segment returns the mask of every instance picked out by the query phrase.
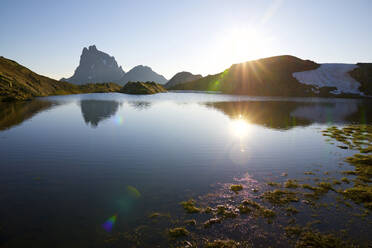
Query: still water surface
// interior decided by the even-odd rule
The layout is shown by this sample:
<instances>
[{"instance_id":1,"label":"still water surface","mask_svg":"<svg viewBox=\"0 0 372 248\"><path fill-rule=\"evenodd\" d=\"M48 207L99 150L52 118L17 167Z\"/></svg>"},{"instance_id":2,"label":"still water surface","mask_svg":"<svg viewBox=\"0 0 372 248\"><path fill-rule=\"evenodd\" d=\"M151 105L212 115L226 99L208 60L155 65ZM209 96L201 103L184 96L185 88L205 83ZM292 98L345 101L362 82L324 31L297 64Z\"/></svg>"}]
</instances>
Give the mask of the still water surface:
<instances>
[{"instance_id":1,"label":"still water surface","mask_svg":"<svg viewBox=\"0 0 372 248\"><path fill-rule=\"evenodd\" d=\"M353 153L326 142L320 131L330 125L342 126L351 123L372 123L371 101L351 99L274 98L232 96L195 93L166 93L147 96L132 96L121 94L95 94L64 96L41 98L27 103L0 103L0 247L116 247L103 241L112 233L129 232L146 222L150 213L156 211L182 215L179 201L208 194L217 185L231 183L234 179L248 175L260 184L285 172L291 178L313 169L334 172L342 159ZM161 237L150 237L153 246L165 244ZM103 225L112 216L112 226Z\"/></svg>"}]
</instances>

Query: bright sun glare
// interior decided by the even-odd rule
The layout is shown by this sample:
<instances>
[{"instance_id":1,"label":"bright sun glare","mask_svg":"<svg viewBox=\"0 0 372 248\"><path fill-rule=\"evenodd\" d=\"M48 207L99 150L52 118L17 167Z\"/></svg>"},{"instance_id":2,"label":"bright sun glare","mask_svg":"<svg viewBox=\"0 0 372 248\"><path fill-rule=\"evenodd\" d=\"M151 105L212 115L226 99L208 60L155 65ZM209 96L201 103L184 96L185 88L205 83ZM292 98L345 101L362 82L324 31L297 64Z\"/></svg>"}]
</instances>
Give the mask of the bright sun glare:
<instances>
[{"instance_id":1,"label":"bright sun glare","mask_svg":"<svg viewBox=\"0 0 372 248\"><path fill-rule=\"evenodd\" d=\"M237 28L232 28L230 31L226 32L222 40L223 51L227 54L224 55L225 59L231 59L234 63L239 62L265 57L272 47L270 45L273 38L266 35L266 34L255 29Z\"/></svg>"},{"instance_id":2,"label":"bright sun glare","mask_svg":"<svg viewBox=\"0 0 372 248\"><path fill-rule=\"evenodd\" d=\"M249 131L249 125L247 121L241 118L234 120L231 121L230 127L233 134L235 136L239 138L243 138L247 136Z\"/></svg>"}]
</instances>

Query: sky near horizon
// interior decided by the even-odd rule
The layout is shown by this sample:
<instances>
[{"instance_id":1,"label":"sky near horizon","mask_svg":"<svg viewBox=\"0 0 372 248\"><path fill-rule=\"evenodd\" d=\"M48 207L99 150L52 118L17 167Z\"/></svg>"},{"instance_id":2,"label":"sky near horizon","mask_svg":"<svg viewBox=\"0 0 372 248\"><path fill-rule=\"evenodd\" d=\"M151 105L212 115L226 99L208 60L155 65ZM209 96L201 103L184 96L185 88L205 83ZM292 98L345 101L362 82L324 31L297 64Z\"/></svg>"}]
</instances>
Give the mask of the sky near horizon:
<instances>
[{"instance_id":1,"label":"sky near horizon","mask_svg":"<svg viewBox=\"0 0 372 248\"><path fill-rule=\"evenodd\" d=\"M71 76L78 65L83 47L95 44L99 50L114 56L119 65L126 71L139 64L150 66L153 70L169 79L177 72L184 71L205 75L221 72L233 64L259 58L287 54L322 63L332 62L343 63L372 62L372 0L366 0L233 0L137 1L111 0L105 1L92 0L88 1L67 0L63 1L43 0L2 0L0 20L0 56L12 59L38 73L57 79Z\"/></svg>"}]
</instances>

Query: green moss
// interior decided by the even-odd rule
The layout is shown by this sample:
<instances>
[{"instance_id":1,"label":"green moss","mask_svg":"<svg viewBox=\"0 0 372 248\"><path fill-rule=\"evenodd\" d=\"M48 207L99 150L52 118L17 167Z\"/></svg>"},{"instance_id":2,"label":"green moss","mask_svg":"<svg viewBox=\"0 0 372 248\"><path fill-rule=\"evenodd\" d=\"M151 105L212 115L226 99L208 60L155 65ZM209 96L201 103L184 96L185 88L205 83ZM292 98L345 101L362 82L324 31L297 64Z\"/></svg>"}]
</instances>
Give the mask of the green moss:
<instances>
[{"instance_id":1,"label":"green moss","mask_svg":"<svg viewBox=\"0 0 372 248\"><path fill-rule=\"evenodd\" d=\"M286 190L281 190L277 189L273 191L268 191L263 194L262 197L268 201L273 204L281 205L282 204L287 204L291 202L298 202L299 200L296 195L296 193Z\"/></svg>"},{"instance_id":2,"label":"green moss","mask_svg":"<svg viewBox=\"0 0 372 248\"><path fill-rule=\"evenodd\" d=\"M242 190L243 190L243 186L241 185L231 185L230 188L233 192L237 193Z\"/></svg>"},{"instance_id":3,"label":"green moss","mask_svg":"<svg viewBox=\"0 0 372 248\"><path fill-rule=\"evenodd\" d=\"M285 185L284 183L285 188L298 188L299 186L299 185L296 180L294 180L288 179L285 183Z\"/></svg>"},{"instance_id":4,"label":"green moss","mask_svg":"<svg viewBox=\"0 0 372 248\"><path fill-rule=\"evenodd\" d=\"M195 205L195 201L192 199L191 199L187 201L184 201L180 203L186 211L188 213L198 213L202 210L201 209L196 207Z\"/></svg>"},{"instance_id":5,"label":"green moss","mask_svg":"<svg viewBox=\"0 0 372 248\"><path fill-rule=\"evenodd\" d=\"M189 231L186 228L182 227L177 227L172 229L171 230L170 228L168 232L171 237L175 238L189 235Z\"/></svg>"}]
</instances>

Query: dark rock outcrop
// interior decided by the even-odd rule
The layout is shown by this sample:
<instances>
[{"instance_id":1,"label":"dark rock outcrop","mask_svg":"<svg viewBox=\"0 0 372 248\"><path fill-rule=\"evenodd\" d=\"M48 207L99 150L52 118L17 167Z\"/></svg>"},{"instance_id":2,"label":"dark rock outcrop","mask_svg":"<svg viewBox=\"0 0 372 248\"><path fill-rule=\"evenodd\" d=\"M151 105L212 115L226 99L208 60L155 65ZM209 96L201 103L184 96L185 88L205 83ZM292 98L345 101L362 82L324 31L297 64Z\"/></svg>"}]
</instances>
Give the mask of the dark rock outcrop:
<instances>
[{"instance_id":1,"label":"dark rock outcrop","mask_svg":"<svg viewBox=\"0 0 372 248\"><path fill-rule=\"evenodd\" d=\"M111 82L119 83L120 79L124 76L125 72L122 70L121 66L119 67L114 57L108 54L98 50L94 44L88 48L84 48L80 57L80 61L79 65L76 69L73 76L67 79L63 78L60 80L76 84L96 83Z\"/></svg>"},{"instance_id":2,"label":"dark rock outcrop","mask_svg":"<svg viewBox=\"0 0 372 248\"><path fill-rule=\"evenodd\" d=\"M128 82L124 87L120 89L121 94L122 93L129 94L154 94L158 93L167 92L167 90L161 85L154 82Z\"/></svg>"},{"instance_id":3,"label":"dark rock outcrop","mask_svg":"<svg viewBox=\"0 0 372 248\"><path fill-rule=\"evenodd\" d=\"M358 67L353 70L349 73L354 79L358 81L361 85L359 89L362 92L366 95L372 96L372 63L357 63Z\"/></svg>"},{"instance_id":4,"label":"dark rock outcrop","mask_svg":"<svg viewBox=\"0 0 372 248\"><path fill-rule=\"evenodd\" d=\"M136 81L143 82L155 82L159 84L165 84L168 80L163 76L153 71L150 67L141 65L138 65L126 73L125 74L120 80L120 84L123 85L129 82L138 82Z\"/></svg>"},{"instance_id":5,"label":"dark rock outcrop","mask_svg":"<svg viewBox=\"0 0 372 248\"><path fill-rule=\"evenodd\" d=\"M199 79L203 77L199 74L197 75L191 74L193 73L183 71L176 74L165 84L165 88L169 89L170 88L176 86L176 85L192 81Z\"/></svg>"}]
</instances>

